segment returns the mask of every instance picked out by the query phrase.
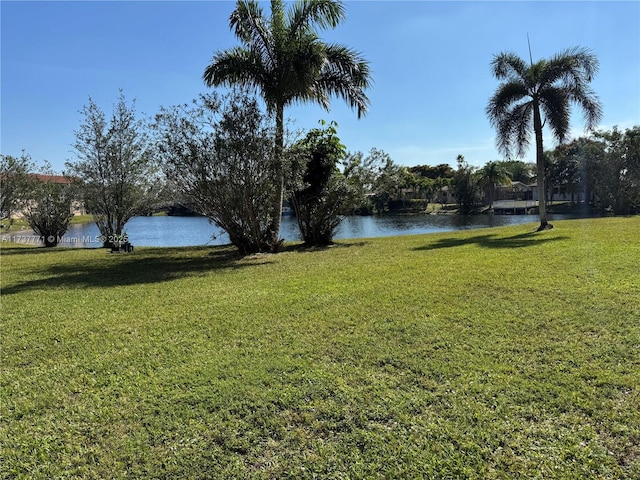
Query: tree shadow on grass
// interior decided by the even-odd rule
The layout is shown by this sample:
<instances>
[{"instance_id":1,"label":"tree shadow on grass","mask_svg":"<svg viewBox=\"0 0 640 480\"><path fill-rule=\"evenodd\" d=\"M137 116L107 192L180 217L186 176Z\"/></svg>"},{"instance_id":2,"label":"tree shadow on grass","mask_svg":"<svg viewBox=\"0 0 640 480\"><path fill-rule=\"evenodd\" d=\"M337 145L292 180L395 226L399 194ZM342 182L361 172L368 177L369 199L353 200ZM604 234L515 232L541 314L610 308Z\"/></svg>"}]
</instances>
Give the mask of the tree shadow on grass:
<instances>
[{"instance_id":1,"label":"tree shadow on grass","mask_svg":"<svg viewBox=\"0 0 640 480\"><path fill-rule=\"evenodd\" d=\"M2 294L11 294L31 290L56 287L76 288L125 286L166 282L189 276L205 275L217 270L238 269L271 263L268 258L259 256L243 257L235 249L228 247L196 247L188 249L172 248L141 249L132 253L112 254L103 249L96 249L96 258L85 258L67 263L50 265L37 271L40 278L26 281L2 289Z\"/></svg>"},{"instance_id":2,"label":"tree shadow on grass","mask_svg":"<svg viewBox=\"0 0 640 480\"><path fill-rule=\"evenodd\" d=\"M50 253L56 251L60 251L64 247L55 247L47 248L38 246L24 245L17 246L13 245L6 246L4 245L0 245L0 256L21 255L29 254L30 255Z\"/></svg>"},{"instance_id":3,"label":"tree shadow on grass","mask_svg":"<svg viewBox=\"0 0 640 480\"><path fill-rule=\"evenodd\" d=\"M59 247L53 248L31 248L19 247L3 249L2 256L9 255L60 253L64 251L93 251L95 255L66 263L49 265L30 272L25 270L25 275L37 274L38 278L2 288L2 294L12 294L30 290L60 287L71 288L112 287L165 282L189 276L205 275L214 271L243 268L273 263L270 259L272 254L255 254L244 256L231 246L202 247L157 247L136 249L133 253L110 253L106 248L84 249ZM341 241L325 247L309 247L302 244L284 245L283 252L309 253L336 248L346 248L365 245L367 241L355 242Z\"/></svg>"},{"instance_id":4,"label":"tree shadow on grass","mask_svg":"<svg viewBox=\"0 0 640 480\"><path fill-rule=\"evenodd\" d=\"M537 232L529 232L507 237L498 236L494 234L487 234L461 238L461 237L444 238L415 249L419 251L424 250L431 250L457 247L474 244L483 248L504 249L521 248L540 245L545 243L567 239L567 236L543 237Z\"/></svg>"},{"instance_id":5,"label":"tree shadow on grass","mask_svg":"<svg viewBox=\"0 0 640 480\"><path fill-rule=\"evenodd\" d=\"M368 242L364 241L348 241L338 240L328 245L320 246L308 246L303 243L287 244L283 247L282 252L311 253L319 251L324 251L332 249L356 247L361 247L367 245Z\"/></svg>"}]
</instances>

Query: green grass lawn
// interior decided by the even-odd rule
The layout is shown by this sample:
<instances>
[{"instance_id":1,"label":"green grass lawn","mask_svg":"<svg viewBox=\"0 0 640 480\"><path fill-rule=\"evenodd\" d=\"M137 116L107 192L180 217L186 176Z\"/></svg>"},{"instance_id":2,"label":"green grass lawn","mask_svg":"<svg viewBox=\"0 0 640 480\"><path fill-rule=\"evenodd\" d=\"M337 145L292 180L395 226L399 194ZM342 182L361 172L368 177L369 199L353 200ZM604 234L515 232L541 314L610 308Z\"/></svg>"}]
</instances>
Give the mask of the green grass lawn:
<instances>
[{"instance_id":1,"label":"green grass lawn","mask_svg":"<svg viewBox=\"0 0 640 480\"><path fill-rule=\"evenodd\" d=\"M2 478L501 478L640 478L640 217L555 221L555 229L534 234L537 224L449 233L337 242L332 248L307 250L291 244L284 253L240 258L228 247L138 249L132 254L109 254L105 250L47 249L3 244L1 256L2 316L0 426L0 466Z\"/></svg>"}]
</instances>

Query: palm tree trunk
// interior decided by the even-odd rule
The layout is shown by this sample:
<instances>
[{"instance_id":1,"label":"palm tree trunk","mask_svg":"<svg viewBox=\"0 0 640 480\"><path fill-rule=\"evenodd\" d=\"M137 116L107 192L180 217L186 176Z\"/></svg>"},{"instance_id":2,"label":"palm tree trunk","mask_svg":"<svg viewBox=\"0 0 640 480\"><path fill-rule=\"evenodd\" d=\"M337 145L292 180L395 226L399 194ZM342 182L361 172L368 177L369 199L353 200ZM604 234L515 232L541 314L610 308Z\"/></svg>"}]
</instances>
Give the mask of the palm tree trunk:
<instances>
[{"instance_id":1,"label":"palm tree trunk","mask_svg":"<svg viewBox=\"0 0 640 480\"><path fill-rule=\"evenodd\" d=\"M276 127L275 140L274 157L275 166L274 170L275 180L275 186L276 190L274 194L274 201L272 213L272 220L270 245L271 251L278 251L280 244L279 232L280 232L283 203L284 183L283 158L284 144L284 123L283 119L284 113L284 105L280 104L276 108Z\"/></svg>"},{"instance_id":2,"label":"palm tree trunk","mask_svg":"<svg viewBox=\"0 0 640 480\"><path fill-rule=\"evenodd\" d=\"M545 167L542 132L542 125L540 112L538 102L534 100L534 128L536 144L536 155L537 181L539 212L540 224L538 231L553 227L547 221L546 203L545 174Z\"/></svg>"}]
</instances>

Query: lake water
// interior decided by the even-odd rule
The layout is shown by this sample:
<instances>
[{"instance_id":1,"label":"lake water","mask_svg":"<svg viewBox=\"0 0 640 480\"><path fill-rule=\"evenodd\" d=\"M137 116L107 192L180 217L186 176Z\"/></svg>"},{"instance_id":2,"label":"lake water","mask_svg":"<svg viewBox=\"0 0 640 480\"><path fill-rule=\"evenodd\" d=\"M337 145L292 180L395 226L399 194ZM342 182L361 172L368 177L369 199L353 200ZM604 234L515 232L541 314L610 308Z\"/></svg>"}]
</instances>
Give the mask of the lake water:
<instances>
[{"instance_id":1,"label":"lake water","mask_svg":"<svg viewBox=\"0 0 640 480\"><path fill-rule=\"evenodd\" d=\"M419 215L403 216L391 215L346 217L337 229L334 239L364 238L429 233L512 225L538 222L538 215L500 215L484 214L470 216L448 215ZM221 245L229 243L228 236L204 217L152 216L150 217L135 217L128 222L125 229L132 244L136 246L151 246L156 247L179 246ZM94 223L71 225L59 246L101 247L102 243L98 240L99 232ZM286 216L282 218L281 237L288 241L300 240L296 217ZM571 217L565 215L550 215L550 220L557 220ZM20 232L13 232L13 236L20 236Z\"/></svg>"}]
</instances>

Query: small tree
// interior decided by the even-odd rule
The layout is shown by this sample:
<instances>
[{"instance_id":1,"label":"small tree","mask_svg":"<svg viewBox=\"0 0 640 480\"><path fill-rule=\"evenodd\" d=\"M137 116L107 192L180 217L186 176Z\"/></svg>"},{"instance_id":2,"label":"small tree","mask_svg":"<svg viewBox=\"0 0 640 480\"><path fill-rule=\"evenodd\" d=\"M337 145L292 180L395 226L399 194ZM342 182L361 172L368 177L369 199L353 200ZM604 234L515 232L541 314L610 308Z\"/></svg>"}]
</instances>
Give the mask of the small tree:
<instances>
[{"instance_id":1,"label":"small tree","mask_svg":"<svg viewBox=\"0 0 640 480\"><path fill-rule=\"evenodd\" d=\"M436 180L425 176L417 176L415 182L416 188L418 192L420 192L422 198L427 202L431 202L436 193Z\"/></svg>"},{"instance_id":2,"label":"small tree","mask_svg":"<svg viewBox=\"0 0 640 480\"><path fill-rule=\"evenodd\" d=\"M145 123L141 120L136 119L134 104L129 108L121 91L109 123L98 105L92 100L80 111L85 118L79 130L75 132L76 140L73 146L77 157L77 161L66 165L80 184L86 207L91 214L103 237L105 247L112 246L114 238L120 237L128 220L134 216L146 213L156 201L163 189L152 157Z\"/></svg>"},{"instance_id":3,"label":"small tree","mask_svg":"<svg viewBox=\"0 0 640 480\"><path fill-rule=\"evenodd\" d=\"M507 174L512 182L521 182L526 184L530 183L535 174L536 165L531 163L526 163L521 160L506 160L498 162Z\"/></svg>"},{"instance_id":4,"label":"small tree","mask_svg":"<svg viewBox=\"0 0 640 480\"><path fill-rule=\"evenodd\" d=\"M345 163L344 174L348 181L358 189L360 198L365 200L360 208L368 210L370 214L374 210L380 213L387 209L389 200L400 198L401 190L406 184L406 180L410 174L407 169L396 164L387 152L373 148L366 157L360 151L353 154L348 154Z\"/></svg>"},{"instance_id":5,"label":"small tree","mask_svg":"<svg viewBox=\"0 0 640 480\"><path fill-rule=\"evenodd\" d=\"M248 95L246 91L236 91L222 98L214 93L193 100L193 106L185 105L165 108L156 116L157 144L158 155L163 159L166 176L180 193L198 213L204 215L228 233L231 241L243 254L273 250L273 226L272 209L275 198L279 193L276 185L278 181L274 156L274 126L271 118L262 113L255 98Z\"/></svg>"},{"instance_id":6,"label":"small tree","mask_svg":"<svg viewBox=\"0 0 640 480\"><path fill-rule=\"evenodd\" d=\"M327 245L331 243L335 230L342 220L344 215L354 207L357 194L356 190L337 169L338 161L346 156L345 148L337 137L336 124L332 122L328 127L313 129L307 133L306 137L297 143L293 149L294 155L298 157L303 165L303 173L292 188L292 199L300 231L305 244L312 246Z\"/></svg>"},{"instance_id":7,"label":"small tree","mask_svg":"<svg viewBox=\"0 0 640 480\"><path fill-rule=\"evenodd\" d=\"M43 175L34 175L29 177L26 190L29 200L25 204L23 212L25 219L35 234L40 236L46 247L54 247L67 230L70 222L73 217L72 205L76 197L76 189L71 179L53 175L49 169L45 169Z\"/></svg>"},{"instance_id":8,"label":"small tree","mask_svg":"<svg viewBox=\"0 0 640 480\"><path fill-rule=\"evenodd\" d=\"M14 157L10 155L0 155L0 220L9 219L10 224L12 221L12 214L20 208L21 200L24 200L28 182L28 174L33 168L33 163L29 155L23 151L20 157Z\"/></svg>"},{"instance_id":9,"label":"small tree","mask_svg":"<svg viewBox=\"0 0 640 480\"><path fill-rule=\"evenodd\" d=\"M550 159L550 164L548 182L551 187L556 186L560 187L567 193L571 195L571 202L575 204L575 194L579 192L579 188L581 183L580 169L575 143L558 145L549 155Z\"/></svg>"},{"instance_id":10,"label":"small tree","mask_svg":"<svg viewBox=\"0 0 640 480\"><path fill-rule=\"evenodd\" d=\"M464 214L471 213L476 203L477 191L477 179L474 173L474 168L467 163L462 155L457 155L457 169L452 180L452 188L460 206L460 212Z\"/></svg>"},{"instance_id":11,"label":"small tree","mask_svg":"<svg viewBox=\"0 0 640 480\"><path fill-rule=\"evenodd\" d=\"M449 164L441 164L436 166L422 165L411 167L407 170L417 177L417 183L416 187L421 191L424 198L430 202L436 201L443 187L448 186L455 173Z\"/></svg>"},{"instance_id":12,"label":"small tree","mask_svg":"<svg viewBox=\"0 0 640 480\"><path fill-rule=\"evenodd\" d=\"M343 174L348 178L351 183L359 188L363 199L370 196L374 193L376 186L376 181L385 162L388 155L383 151L372 148L366 158L362 152L348 153L346 158L343 162L344 167Z\"/></svg>"},{"instance_id":13,"label":"small tree","mask_svg":"<svg viewBox=\"0 0 640 480\"><path fill-rule=\"evenodd\" d=\"M511 184L511 180L506 170L501 162L489 161L486 165L477 172L479 186L484 187L488 197L489 208L493 208L493 202L497 187L503 184Z\"/></svg>"},{"instance_id":14,"label":"small tree","mask_svg":"<svg viewBox=\"0 0 640 480\"><path fill-rule=\"evenodd\" d=\"M406 167L396 164L389 155L386 155L386 160L376 180L375 194L376 205L379 212L393 209L392 202L397 200L401 200L404 207L403 189L409 187L413 179L413 177Z\"/></svg>"},{"instance_id":15,"label":"small tree","mask_svg":"<svg viewBox=\"0 0 640 480\"><path fill-rule=\"evenodd\" d=\"M436 166L422 165L418 165L411 167L409 167L409 171L420 177L433 179L434 180L438 178L450 178L453 176L454 172L450 165L446 164L441 164Z\"/></svg>"}]
</instances>

